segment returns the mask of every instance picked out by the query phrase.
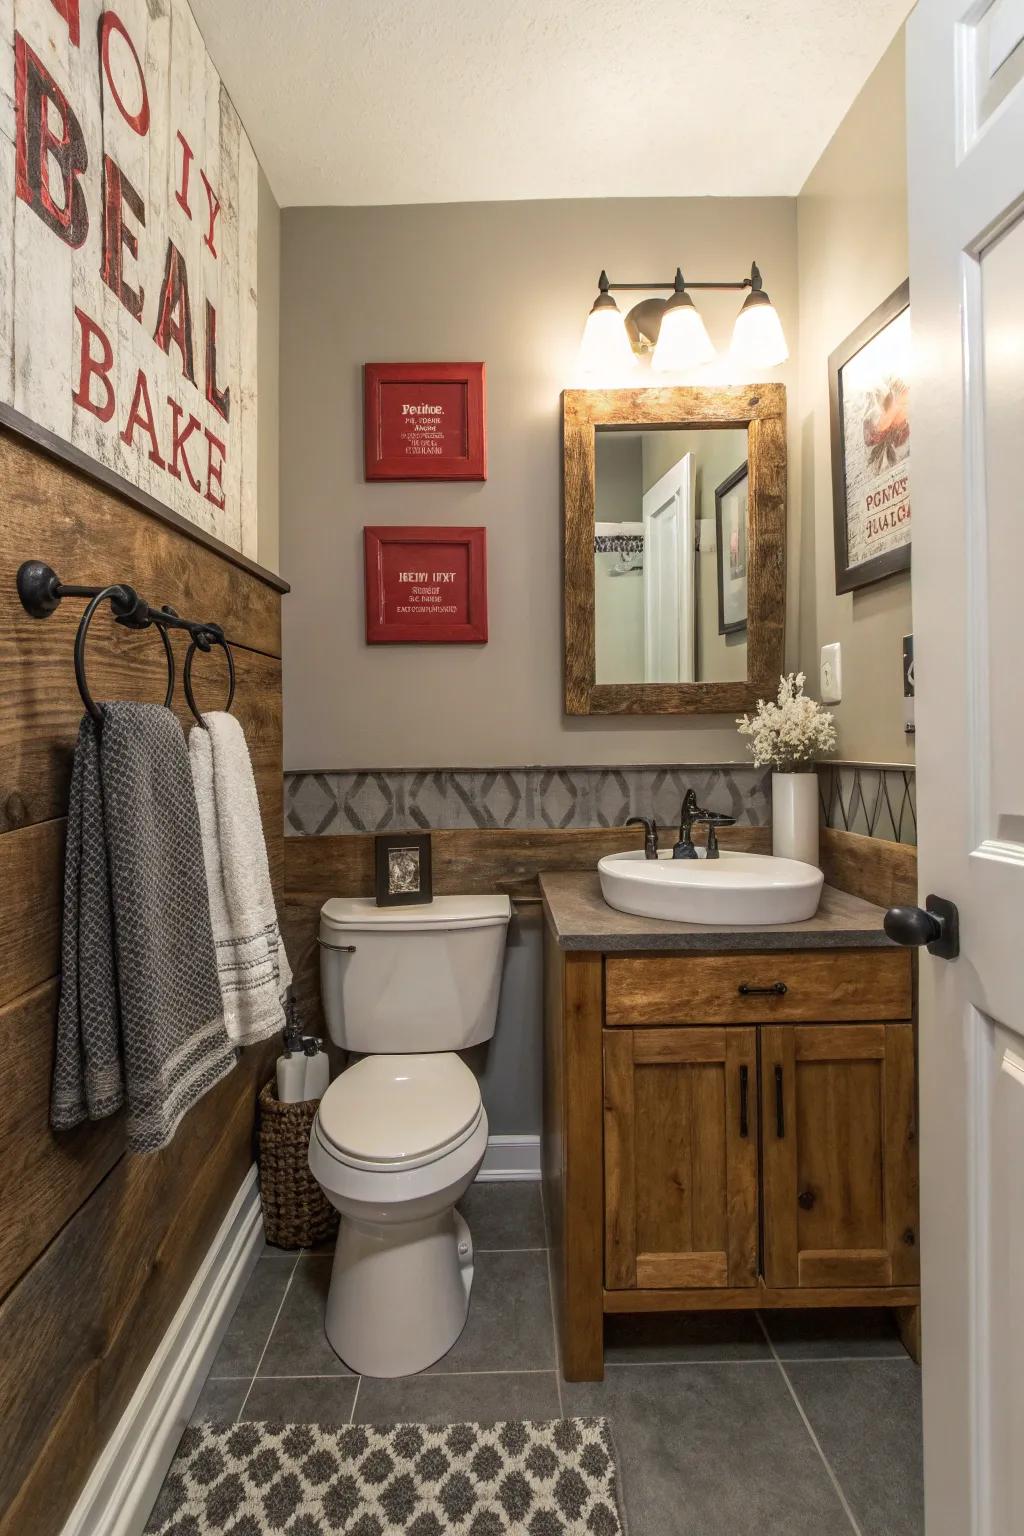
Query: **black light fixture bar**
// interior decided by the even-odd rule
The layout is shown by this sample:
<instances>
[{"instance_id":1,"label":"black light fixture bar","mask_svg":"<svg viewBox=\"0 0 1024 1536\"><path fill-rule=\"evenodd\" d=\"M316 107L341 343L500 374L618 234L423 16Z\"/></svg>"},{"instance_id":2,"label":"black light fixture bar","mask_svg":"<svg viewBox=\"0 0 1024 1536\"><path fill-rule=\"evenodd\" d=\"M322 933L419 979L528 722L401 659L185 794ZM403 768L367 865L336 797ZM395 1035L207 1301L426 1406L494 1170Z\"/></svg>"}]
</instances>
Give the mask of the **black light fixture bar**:
<instances>
[{"instance_id":1,"label":"black light fixture bar","mask_svg":"<svg viewBox=\"0 0 1024 1536\"><path fill-rule=\"evenodd\" d=\"M611 282L603 269L600 275L598 287L600 292L673 290L679 292L691 290L760 290L762 286L762 277L755 261L752 265L750 276L734 281L692 281L684 279L679 267L673 282Z\"/></svg>"}]
</instances>

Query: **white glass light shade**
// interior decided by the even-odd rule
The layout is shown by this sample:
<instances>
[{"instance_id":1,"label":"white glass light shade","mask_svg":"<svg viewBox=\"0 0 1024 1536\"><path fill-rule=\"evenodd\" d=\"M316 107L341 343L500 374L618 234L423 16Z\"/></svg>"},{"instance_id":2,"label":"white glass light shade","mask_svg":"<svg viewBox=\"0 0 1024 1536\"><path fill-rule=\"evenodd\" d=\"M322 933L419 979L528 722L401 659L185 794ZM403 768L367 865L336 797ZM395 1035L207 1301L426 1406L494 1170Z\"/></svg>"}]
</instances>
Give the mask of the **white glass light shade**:
<instances>
[{"instance_id":1,"label":"white glass light shade","mask_svg":"<svg viewBox=\"0 0 1024 1536\"><path fill-rule=\"evenodd\" d=\"M705 365L715 358L715 350L699 312L687 296L676 295L668 304L663 314L655 348L651 361L651 368L659 372L684 372Z\"/></svg>"},{"instance_id":2,"label":"white glass light shade","mask_svg":"<svg viewBox=\"0 0 1024 1536\"><path fill-rule=\"evenodd\" d=\"M779 317L764 291L754 291L748 295L736 319L731 344L731 356L744 366L760 369L777 366L789 358L788 348Z\"/></svg>"},{"instance_id":3,"label":"white glass light shade","mask_svg":"<svg viewBox=\"0 0 1024 1536\"><path fill-rule=\"evenodd\" d=\"M631 346L622 315L614 303L603 305L597 304L588 316L579 351L579 369L585 375L608 376L636 367L637 360Z\"/></svg>"}]
</instances>

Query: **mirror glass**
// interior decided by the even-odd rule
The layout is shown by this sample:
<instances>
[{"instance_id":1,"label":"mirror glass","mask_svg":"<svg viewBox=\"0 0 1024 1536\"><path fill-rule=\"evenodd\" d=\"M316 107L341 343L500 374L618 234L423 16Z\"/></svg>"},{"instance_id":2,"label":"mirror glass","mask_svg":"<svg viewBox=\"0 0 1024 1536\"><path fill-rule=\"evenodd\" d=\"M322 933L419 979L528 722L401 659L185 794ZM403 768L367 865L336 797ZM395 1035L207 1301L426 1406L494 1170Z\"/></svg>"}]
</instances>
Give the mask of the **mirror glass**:
<instances>
[{"instance_id":1,"label":"mirror glass","mask_svg":"<svg viewBox=\"0 0 1024 1536\"><path fill-rule=\"evenodd\" d=\"M596 683L666 683L746 681L747 675L747 432L738 428L624 428L598 426L596 430L595 580Z\"/></svg>"}]
</instances>

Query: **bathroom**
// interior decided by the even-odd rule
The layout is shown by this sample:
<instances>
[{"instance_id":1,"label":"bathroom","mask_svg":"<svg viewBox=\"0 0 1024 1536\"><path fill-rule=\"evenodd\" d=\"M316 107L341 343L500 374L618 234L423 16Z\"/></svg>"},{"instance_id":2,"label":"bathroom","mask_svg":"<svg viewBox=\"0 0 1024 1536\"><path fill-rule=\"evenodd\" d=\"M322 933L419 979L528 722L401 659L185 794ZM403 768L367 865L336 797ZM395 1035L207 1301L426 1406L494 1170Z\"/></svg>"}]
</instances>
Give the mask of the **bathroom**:
<instances>
[{"instance_id":1,"label":"bathroom","mask_svg":"<svg viewBox=\"0 0 1024 1536\"><path fill-rule=\"evenodd\" d=\"M0 1536L260 1536L265 1531L643 1536L1006 1536L1023 1527L1021 1330L1024 1031L1019 926L1024 821L1010 751L1021 742L1013 665L1021 539L1015 492L1024 14L1017 0L887 0L742 13L675 0L632 8L528 2L500 15L446 0L318 7L196 0L19 0L4 9L0 91L0 647L4 657L0 921L3 1036ZM193 1044L199 970L220 983L228 1046L147 1142L132 1095L136 1005ZM98 996L126 1075L128 1104L60 1111L88 1056ZM796 673L806 752L782 761L737 725ZM112 746L137 709L158 735L139 805L117 827ZM258 927L260 1023L223 966L236 891ZM858 363L888 344L904 382L849 427ZM91 745L102 782L91 789L109 881L89 884ZM848 496L854 451L893 499ZM99 965L85 907L98 891L113 968ZM907 376L915 392L913 565L909 526ZM240 780L218 805L218 752L232 749Z\"/></svg>"}]
</instances>

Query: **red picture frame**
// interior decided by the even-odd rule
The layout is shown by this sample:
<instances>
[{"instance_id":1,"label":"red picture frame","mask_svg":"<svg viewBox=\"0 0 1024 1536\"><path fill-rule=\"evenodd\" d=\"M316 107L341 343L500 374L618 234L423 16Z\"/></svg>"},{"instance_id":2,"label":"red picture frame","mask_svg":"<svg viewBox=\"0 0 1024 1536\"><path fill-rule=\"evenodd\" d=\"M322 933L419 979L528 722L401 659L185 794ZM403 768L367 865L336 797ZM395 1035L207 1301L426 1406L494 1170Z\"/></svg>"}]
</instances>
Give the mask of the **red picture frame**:
<instances>
[{"instance_id":1,"label":"red picture frame","mask_svg":"<svg viewBox=\"0 0 1024 1536\"><path fill-rule=\"evenodd\" d=\"M488 637L486 552L486 531L484 527L364 526L366 614L367 643L430 644L485 643Z\"/></svg>"},{"instance_id":2,"label":"red picture frame","mask_svg":"<svg viewBox=\"0 0 1024 1536\"><path fill-rule=\"evenodd\" d=\"M472 363L368 363L364 365L364 434L365 478L369 481L445 480L486 480L486 386L484 362Z\"/></svg>"}]
</instances>

